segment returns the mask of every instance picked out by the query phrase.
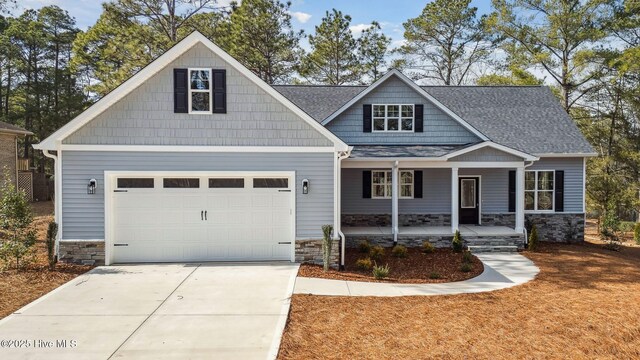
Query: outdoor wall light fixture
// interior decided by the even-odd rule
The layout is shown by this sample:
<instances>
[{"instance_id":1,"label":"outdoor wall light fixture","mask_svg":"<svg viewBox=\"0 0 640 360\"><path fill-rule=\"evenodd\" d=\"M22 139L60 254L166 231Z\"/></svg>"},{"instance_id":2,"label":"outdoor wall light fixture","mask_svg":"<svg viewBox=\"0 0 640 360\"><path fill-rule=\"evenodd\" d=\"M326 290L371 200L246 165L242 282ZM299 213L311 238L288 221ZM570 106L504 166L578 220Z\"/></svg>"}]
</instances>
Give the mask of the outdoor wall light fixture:
<instances>
[{"instance_id":1,"label":"outdoor wall light fixture","mask_svg":"<svg viewBox=\"0 0 640 360\"><path fill-rule=\"evenodd\" d=\"M97 186L97 180L95 179L91 179L88 184L87 187L87 194L95 194L95 193Z\"/></svg>"},{"instance_id":2,"label":"outdoor wall light fixture","mask_svg":"<svg viewBox=\"0 0 640 360\"><path fill-rule=\"evenodd\" d=\"M303 179L302 182L302 193L304 194L308 194L310 185L309 184L309 180L307 179Z\"/></svg>"}]
</instances>

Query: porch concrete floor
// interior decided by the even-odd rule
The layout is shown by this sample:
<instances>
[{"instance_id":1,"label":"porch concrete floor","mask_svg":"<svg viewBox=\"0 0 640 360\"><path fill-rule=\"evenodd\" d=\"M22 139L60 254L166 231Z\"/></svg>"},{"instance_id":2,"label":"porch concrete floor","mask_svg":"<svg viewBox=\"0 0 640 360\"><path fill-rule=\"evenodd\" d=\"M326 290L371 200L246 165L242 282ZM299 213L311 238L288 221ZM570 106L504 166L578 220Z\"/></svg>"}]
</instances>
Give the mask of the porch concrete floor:
<instances>
[{"instance_id":1,"label":"porch concrete floor","mask_svg":"<svg viewBox=\"0 0 640 360\"><path fill-rule=\"evenodd\" d=\"M520 235L514 229L506 226L492 226L470 225L459 225L459 230L462 236L491 236ZM451 226L409 226L399 228L399 235L419 235L434 236L451 235ZM343 227L342 230L345 235L392 235L392 227L374 226L367 227Z\"/></svg>"}]
</instances>

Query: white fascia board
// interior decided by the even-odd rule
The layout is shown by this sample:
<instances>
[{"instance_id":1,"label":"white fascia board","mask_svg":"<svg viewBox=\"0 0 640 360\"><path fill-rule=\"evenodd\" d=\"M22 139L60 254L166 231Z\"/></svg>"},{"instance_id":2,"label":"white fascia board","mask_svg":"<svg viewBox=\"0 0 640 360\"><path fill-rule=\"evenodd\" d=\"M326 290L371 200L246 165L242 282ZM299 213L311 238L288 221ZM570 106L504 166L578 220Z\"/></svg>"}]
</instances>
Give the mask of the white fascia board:
<instances>
[{"instance_id":1,"label":"white fascia board","mask_svg":"<svg viewBox=\"0 0 640 360\"><path fill-rule=\"evenodd\" d=\"M325 147L310 147L262 146L174 146L152 145L80 145L62 144L59 148L64 151L110 151L115 152L119 151L124 152L209 152L213 153L218 152L236 152L247 153L251 152L274 153L331 153L336 151L334 147L329 146Z\"/></svg>"},{"instance_id":2,"label":"white fascia board","mask_svg":"<svg viewBox=\"0 0 640 360\"><path fill-rule=\"evenodd\" d=\"M383 76L360 93L324 120L321 123L325 126L339 115L345 111L392 76L396 76L405 83L437 107L455 120L466 129L486 142L489 138L472 126L446 106L445 106L414 82L396 69L392 69Z\"/></svg>"},{"instance_id":3,"label":"white fascia board","mask_svg":"<svg viewBox=\"0 0 640 360\"><path fill-rule=\"evenodd\" d=\"M534 154L540 158L569 158L574 157L572 158L579 157L595 157L599 156L599 154L594 152L595 153L548 153Z\"/></svg>"},{"instance_id":4,"label":"white fascia board","mask_svg":"<svg viewBox=\"0 0 640 360\"><path fill-rule=\"evenodd\" d=\"M540 158L530 154L502 145L495 143L491 141L485 141L448 154L443 157L447 160L461 155L481 149L486 147L490 147L497 150L522 158L527 161L536 161Z\"/></svg>"},{"instance_id":5,"label":"white fascia board","mask_svg":"<svg viewBox=\"0 0 640 360\"><path fill-rule=\"evenodd\" d=\"M212 42L199 32L195 31L179 42L162 55L90 107L71 121L40 143L35 145L35 149L56 150L56 144L61 142L67 137L135 89L184 53L198 43L202 43L223 60L257 85L266 92L284 105L301 118L316 130L334 143L336 151L346 151L349 146L286 98L227 53Z\"/></svg>"}]
</instances>

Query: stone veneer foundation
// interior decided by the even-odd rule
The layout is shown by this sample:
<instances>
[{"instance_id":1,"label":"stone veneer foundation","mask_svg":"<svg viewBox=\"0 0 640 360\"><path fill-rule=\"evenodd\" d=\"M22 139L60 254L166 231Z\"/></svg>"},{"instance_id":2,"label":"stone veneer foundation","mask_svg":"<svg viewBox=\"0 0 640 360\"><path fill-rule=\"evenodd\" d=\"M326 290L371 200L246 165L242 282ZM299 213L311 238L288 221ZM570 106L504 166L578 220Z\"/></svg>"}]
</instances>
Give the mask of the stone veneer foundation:
<instances>
[{"instance_id":1,"label":"stone veneer foundation","mask_svg":"<svg viewBox=\"0 0 640 360\"><path fill-rule=\"evenodd\" d=\"M398 214L399 226L419 226L423 225L430 226L447 226L451 224L451 218L449 214ZM343 226L361 227L364 226L391 226L391 214L343 214L341 218Z\"/></svg>"},{"instance_id":2,"label":"stone veneer foundation","mask_svg":"<svg viewBox=\"0 0 640 360\"><path fill-rule=\"evenodd\" d=\"M100 266L105 264L105 247L104 242L100 241L59 241L59 261L69 263Z\"/></svg>"},{"instance_id":3,"label":"stone veneer foundation","mask_svg":"<svg viewBox=\"0 0 640 360\"><path fill-rule=\"evenodd\" d=\"M322 240L295 240L295 261L301 263L323 264ZM330 258L331 267L337 267L339 259L339 249L340 241L333 240Z\"/></svg>"}]
</instances>

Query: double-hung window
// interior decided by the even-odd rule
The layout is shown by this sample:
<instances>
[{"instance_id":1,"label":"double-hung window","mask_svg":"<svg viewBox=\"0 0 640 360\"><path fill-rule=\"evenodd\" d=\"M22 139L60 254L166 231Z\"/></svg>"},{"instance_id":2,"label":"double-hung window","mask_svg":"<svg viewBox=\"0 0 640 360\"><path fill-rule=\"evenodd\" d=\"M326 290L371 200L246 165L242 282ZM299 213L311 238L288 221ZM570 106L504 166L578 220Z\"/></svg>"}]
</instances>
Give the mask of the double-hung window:
<instances>
[{"instance_id":1,"label":"double-hung window","mask_svg":"<svg viewBox=\"0 0 640 360\"><path fill-rule=\"evenodd\" d=\"M554 211L554 193L555 189L554 184L554 171L549 171L538 170L534 171L525 171L525 210L532 211Z\"/></svg>"},{"instance_id":2,"label":"double-hung window","mask_svg":"<svg viewBox=\"0 0 640 360\"><path fill-rule=\"evenodd\" d=\"M211 73L211 69L189 69L189 113L194 114L212 114Z\"/></svg>"},{"instance_id":3,"label":"double-hung window","mask_svg":"<svg viewBox=\"0 0 640 360\"><path fill-rule=\"evenodd\" d=\"M392 198L392 172L385 170L379 170L377 171L372 171L372 193L371 191L372 198L381 199ZM412 170L401 170L399 173L399 180L398 184L399 188L399 198L414 198L414 174Z\"/></svg>"},{"instance_id":4,"label":"double-hung window","mask_svg":"<svg viewBox=\"0 0 640 360\"><path fill-rule=\"evenodd\" d=\"M414 112L414 104L388 105L382 105L373 105L372 128L374 132L381 132L385 131L392 132L414 132L414 121L415 117Z\"/></svg>"}]
</instances>

